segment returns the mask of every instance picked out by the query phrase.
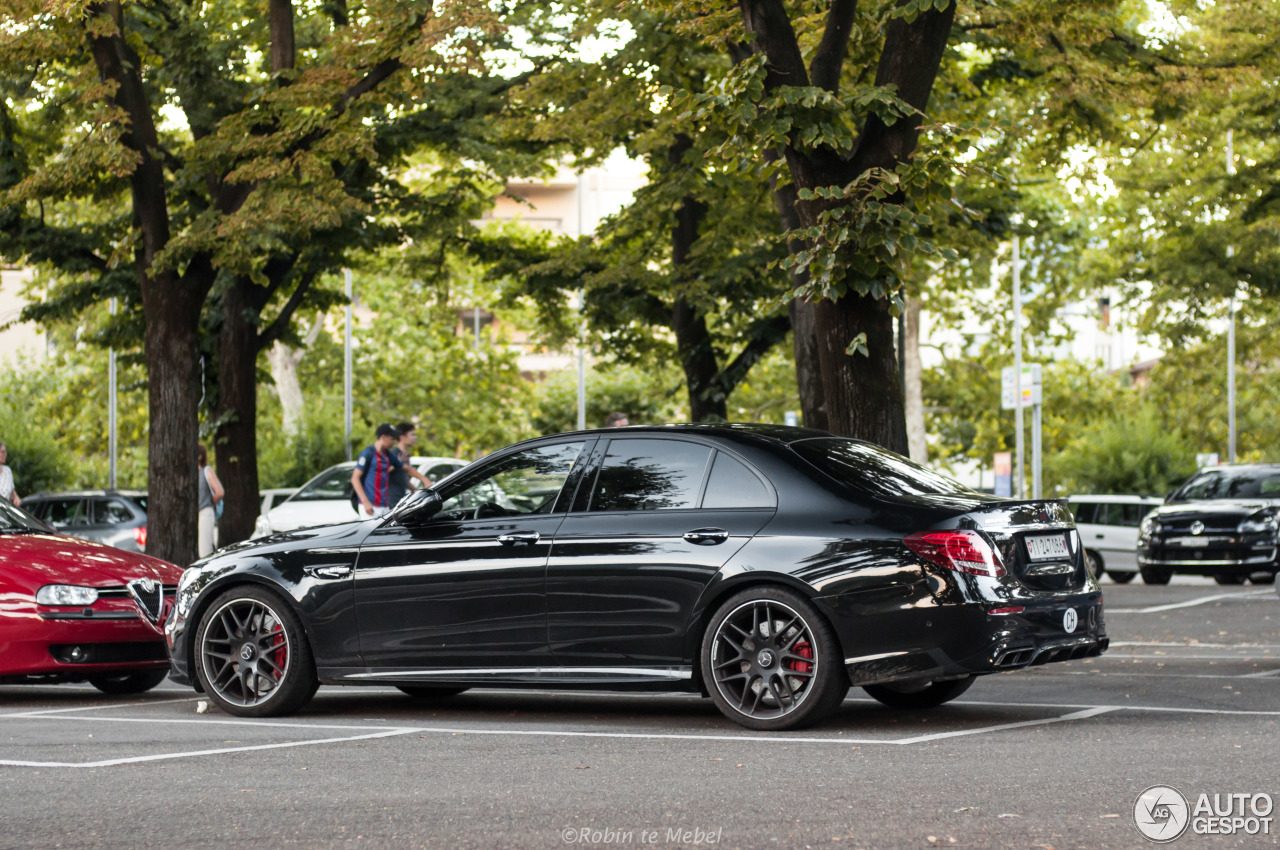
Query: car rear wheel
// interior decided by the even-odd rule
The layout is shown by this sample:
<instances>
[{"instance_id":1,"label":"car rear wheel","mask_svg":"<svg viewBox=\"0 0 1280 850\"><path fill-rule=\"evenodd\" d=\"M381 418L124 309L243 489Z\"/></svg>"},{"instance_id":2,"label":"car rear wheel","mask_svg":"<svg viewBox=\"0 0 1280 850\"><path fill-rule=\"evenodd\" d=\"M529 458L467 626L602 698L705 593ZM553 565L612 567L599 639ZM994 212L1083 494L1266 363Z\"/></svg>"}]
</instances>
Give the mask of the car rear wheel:
<instances>
[{"instance_id":1,"label":"car rear wheel","mask_svg":"<svg viewBox=\"0 0 1280 850\"><path fill-rule=\"evenodd\" d=\"M1254 573L1250 578L1251 583L1257 585L1273 585L1276 581L1276 573Z\"/></svg>"},{"instance_id":2,"label":"car rear wheel","mask_svg":"<svg viewBox=\"0 0 1280 850\"><path fill-rule=\"evenodd\" d=\"M1215 582L1220 585L1240 585L1245 583L1247 576L1242 574L1226 573L1219 573L1214 576Z\"/></svg>"},{"instance_id":3,"label":"car rear wheel","mask_svg":"<svg viewBox=\"0 0 1280 850\"><path fill-rule=\"evenodd\" d=\"M782 730L799 728L819 722L839 706L849 689L839 644L829 624L809 602L797 593L782 587L762 586L741 591L728 599L714 613L704 635L700 658L703 680L710 695L723 715L744 727L757 730Z\"/></svg>"},{"instance_id":4,"label":"car rear wheel","mask_svg":"<svg viewBox=\"0 0 1280 850\"><path fill-rule=\"evenodd\" d=\"M864 686L864 690L876 700L890 707L902 709L922 709L933 708L956 698L969 689L976 677L970 676L965 678L945 681L933 681L925 683L897 683Z\"/></svg>"},{"instance_id":5,"label":"car rear wheel","mask_svg":"<svg viewBox=\"0 0 1280 850\"><path fill-rule=\"evenodd\" d=\"M1126 584L1132 581L1138 574L1133 571L1119 571L1108 569L1107 574L1114 582L1121 584Z\"/></svg>"},{"instance_id":6,"label":"car rear wheel","mask_svg":"<svg viewBox=\"0 0 1280 850\"><path fill-rule=\"evenodd\" d=\"M1104 565L1101 556L1093 550L1085 549L1085 557L1089 571L1095 579L1100 581L1104 573Z\"/></svg>"},{"instance_id":7,"label":"car rear wheel","mask_svg":"<svg viewBox=\"0 0 1280 850\"><path fill-rule=\"evenodd\" d=\"M1172 575L1172 570L1153 566L1141 566L1140 571L1144 584L1151 585L1165 585L1169 583Z\"/></svg>"},{"instance_id":8,"label":"car rear wheel","mask_svg":"<svg viewBox=\"0 0 1280 850\"><path fill-rule=\"evenodd\" d=\"M446 687L403 685L394 686L403 693L415 699L435 699L453 696L468 691L469 687Z\"/></svg>"},{"instance_id":9,"label":"car rear wheel","mask_svg":"<svg viewBox=\"0 0 1280 850\"><path fill-rule=\"evenodd\" d=\"M163 669L135 671L125 673L96 675L89 678L89 683L103 693L113 695L122 695L142 693L154 688L167 678L168 668Z\"/></svg>"},{"instance_id":10,"label":"car rear wheel","mask_svg":"<svg viewBox=\"0 0 1280 850\"><path fill-rule=\"evenodd\" d=\"M248 717L279 716L293 713L313 696L318 686L312 654L300 622L284 600L263 587L240 586L227 591L215 599L200 622L195 639L197 675L206 694L227 713Z\"/></svg>"}]
</instances>

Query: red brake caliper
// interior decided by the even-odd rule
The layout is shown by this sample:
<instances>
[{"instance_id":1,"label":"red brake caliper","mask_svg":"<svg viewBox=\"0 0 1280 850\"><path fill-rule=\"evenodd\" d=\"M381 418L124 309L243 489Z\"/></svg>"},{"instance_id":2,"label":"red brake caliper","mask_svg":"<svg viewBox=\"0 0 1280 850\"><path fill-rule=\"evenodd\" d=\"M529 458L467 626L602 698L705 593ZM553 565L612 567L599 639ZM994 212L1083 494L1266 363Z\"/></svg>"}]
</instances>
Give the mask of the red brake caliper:
<instances>
[{"instance_id":1,"label":"red brake caliper","mask_svg":"<svg viewBox=\"0 0 1280 850\"><path fill-rule=\"evenodd\" d=\"M272 660L280 670L284 670L287 658L287 646L286 642L282 640L279 648L274 651L272 656ZM281 623L277 622L272 632L273 636L279 634L283 638L283 628Z\"/></svg>"},{"instance_id":2,"label":"red brake caliper","mask_svg":"<svg viewBox=\"0 0 1280 850\"><path fill-rule=\"evenodd\" d=\"M795 644L794 649L795 654L807 659L812 659L814 656L811 645L808 642L802 641ZM811 662L800 661L792 659L788 663L788 667L793 671L803 673L808 673L812 672L813 666Z\"/></svg>"}]
</instances>

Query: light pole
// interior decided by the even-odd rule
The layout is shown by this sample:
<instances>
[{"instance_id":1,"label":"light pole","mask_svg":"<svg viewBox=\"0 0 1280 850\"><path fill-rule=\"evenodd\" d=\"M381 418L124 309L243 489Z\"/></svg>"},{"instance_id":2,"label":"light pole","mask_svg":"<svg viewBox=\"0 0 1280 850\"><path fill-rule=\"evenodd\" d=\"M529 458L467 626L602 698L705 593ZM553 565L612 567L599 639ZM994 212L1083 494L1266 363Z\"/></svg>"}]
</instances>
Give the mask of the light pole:
<instances>
[{"instance_id":1,"label":"light pole","mask_svg":"<svg viewBox=\"0 0 1280 850\"><path fill-rule=\"evenodd\" d=\"M1015 377L1015 426L1016 430L1015 447L1015 481L1014 492L1015 498L1024 498L1024 444L1022 391L1021 387L1022 367L1021 316L1022 311L1020 285L1020 237L1015 233L1012 238L1012 285L1013 307L1013 331L1015 355L1014 373Z\"/></svg>"},{"instance_id":2,"label":"light pole","mask_svg":"<svg viewBox=\"0 0 1280 850\"><path fill-rule=\"evenodd\" d=\"M117 460L118 438L117 407L117 358L115 350L113 346L109 350L109 455L108 488L114 490L117 486ZM117 310L117 300L113 296L110 300L110 314L115 317Z\"/></svg>"},{"instance_id":3,"label":"light pole","mask_svg":"<svg viewBox=\"0 0 1280 850\"><path fill-rule=\"evenodd\" d=\"M1237 438L1236 427L1235 356L1235 332L1236 286L1233 280L1232 292L1229 301L1229 317L1227 347L1228 443L1228 463L1235 463ZM1233 131L1228 129L1226 148L1226 169L1228 177L1234 176L1236 172L1233 153ZM1234 253L1232 245L1227 247L1227 257L1231 258Z\"/></svg>"},{"instance_id":4,"label":"light pole","mask_svg":"<svg viewBox=\"0 0 1280 850\"><path fill-rule=\"evenodd\" d=\"M349 462L352 458L353 408L352 353L352 325L353 319L352 296L352 275L350 269L344 269L345 294L347 301L345 312L344 353L344 406L345 450L346 458Z\"/></svg>"}]
</instances>

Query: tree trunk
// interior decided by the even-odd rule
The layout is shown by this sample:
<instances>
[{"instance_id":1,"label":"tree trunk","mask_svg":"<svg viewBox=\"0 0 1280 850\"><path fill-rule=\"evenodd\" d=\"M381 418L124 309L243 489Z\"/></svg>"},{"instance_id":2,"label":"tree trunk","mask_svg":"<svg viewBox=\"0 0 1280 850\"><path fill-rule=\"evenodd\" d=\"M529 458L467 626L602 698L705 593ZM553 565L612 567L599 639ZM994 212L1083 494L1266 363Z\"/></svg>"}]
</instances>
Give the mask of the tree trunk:
<instances>
[{"instance_id":1,"label":"tree trunk","mask_svg":"<svg viewBox=\"0 0 1280 850\"><path fill-rule=\"evenodd\" d=\"M148 554L184 567L195 560L197 552L197 523L198 473L197 456L200 383L198 356L193 341L198 338L198 323L203 294L177 281L147 282L142 286L146 316L145 343L149 398L148 471Z\"/></svg>"},{"instance_id":2,"label":"tree trunk","mask_svg":"<svg viewBox=\"0 0 1280 850\"><path fill-rule=\"evenodd\" d=\"M252 309L252 283L246 278L239 278L223 294L223 314L218 347L218 427L216 437L216 470L225 490L225 508L219 524L219 544L223 546L247 539L252 533L260 504L256 452L256 357L258 349L256 327L246 319L246 312Z\"/></svg>"},{"instance_id":3,"label":"tree trunk","mask_svg":"<svg viewBox=\"0 0 1280 850\"><path fill-rule=\"evenodd\" d=\"M792 330L797 383L804 427L828 430L826 403L822 392L821 371L816 332L816 304L806 300L793 299L789 304L790 321ZM773 197L784 232L798 230L800 221L796 208L796 189L794 183L777 183L775 178ZM793 273L792 286L797 289L808 282L805 273ZM800 240L792 240L788 247L793 255L805 247ZM771 161L779 157L775 152L765 157Z\"/></svg>"},{"instance_id":4,"label":"tree trunk","mask_svg":"<svg viewBox=\"0 0 1280 850\"><path fill-rule=\"evenodd\" d=\"M298 434L305 406L305 402L298 375L298 366L305 350L297 350L277 340L267 352L268 361L282 409L282 429L286 438L291 438Z\"/></svg>"},{"instance_id":5,"label":"tree trunk","mask_svg":"<svg viewBox=\"0 0 1280 850\"><path fill-rule=\"evenodd\" d=\"M905 388L905 405L907 436L910 458L919 463L927 463L926 425L922 386L922 368L919 339L920 333L921 302L916 298L907 298L904 319L904 352L903 373Z\"/></svg>"},{"instance_id":6,"label":"tree trunk","mask_svg":"<svg viewBox=\"0 0 1280 850\"><path fill-rule=\"evenodd\" d=\"M905 455L907 447L902 395L897 368L892 319L887 300L849 293L838 301L824 300L816 304L817 339L822 370L822 386L827 405L829 431L876 443ZM846 354L846 347L860 334L865 334L867 354Z\"/></svg>"}]
</instances>

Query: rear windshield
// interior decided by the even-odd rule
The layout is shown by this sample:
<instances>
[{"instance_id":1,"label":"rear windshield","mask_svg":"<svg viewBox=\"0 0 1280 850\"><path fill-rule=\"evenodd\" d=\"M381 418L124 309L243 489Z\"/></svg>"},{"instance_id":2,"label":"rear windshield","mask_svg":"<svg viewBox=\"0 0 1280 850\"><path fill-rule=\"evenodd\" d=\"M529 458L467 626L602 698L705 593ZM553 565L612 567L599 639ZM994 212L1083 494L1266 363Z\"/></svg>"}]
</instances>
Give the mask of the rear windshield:
<instances>
[{"instance_id":1,"label":"rear windshield","mask_svg":"<svg viewBox=\"0 0 1280 850\"><path fill-rule=\"evenodd\" d=\"M837 480L870 495L889 498L896 498L925 495L953 495L974 496L979 494L954 479L931 470L895 453L871 444L840 438L818 438L794 442L791 446L805 459Z\"/></svg>"},{"instance_id":2,"label":"rear windshield","mask_svg":"<svg viewBox=\"0 0 1280 850\"><path fill-rule=\"evenodd\" d=\"M1255 498L1280 499L1280 467L1267 469L1262 468L1214 469L1205 471L1194 476L1175 493L1172 500L1179 501L1222 499L1248 499Z\"/></svg>"}]
</instances>

